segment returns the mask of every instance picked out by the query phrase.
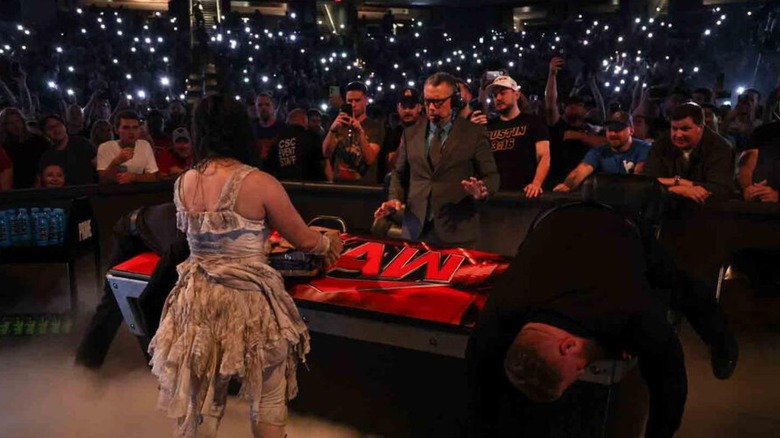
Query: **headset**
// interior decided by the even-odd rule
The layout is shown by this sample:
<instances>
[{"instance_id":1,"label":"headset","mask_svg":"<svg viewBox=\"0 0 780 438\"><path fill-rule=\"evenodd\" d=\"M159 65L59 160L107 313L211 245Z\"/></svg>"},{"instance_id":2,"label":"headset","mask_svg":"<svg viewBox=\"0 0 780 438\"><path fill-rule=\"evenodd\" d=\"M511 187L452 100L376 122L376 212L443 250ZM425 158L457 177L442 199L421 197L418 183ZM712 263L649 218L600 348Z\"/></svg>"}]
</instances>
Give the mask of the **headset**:
<instances>
[{"instance_id":1,"label":"headset","mask_svg":"<svg viewBox=\"0 0 780 438\"><path fill-rule=\"evenodd\" d=\"M464 105L458 84L458 80L450 73L440 73L442 79L452 87L453 93L451 99L451 104L454 115L462 109Z\"/></svg>"},{"instance_id":2,"label":"headset","mask_svg":"<svg viewBox=\"0 0 780 438\"><path fill-rule=\"evenodd\" d=\"M459 111L465 106L458 85L458 79L449 73L443 72L438 72L431 76L437 76L438 81L448 84L453 91L450 97L452 112L450 120L454 121L458 116ZM428 105L424 105L426 110Z\"/></svg>"}]
</instances>

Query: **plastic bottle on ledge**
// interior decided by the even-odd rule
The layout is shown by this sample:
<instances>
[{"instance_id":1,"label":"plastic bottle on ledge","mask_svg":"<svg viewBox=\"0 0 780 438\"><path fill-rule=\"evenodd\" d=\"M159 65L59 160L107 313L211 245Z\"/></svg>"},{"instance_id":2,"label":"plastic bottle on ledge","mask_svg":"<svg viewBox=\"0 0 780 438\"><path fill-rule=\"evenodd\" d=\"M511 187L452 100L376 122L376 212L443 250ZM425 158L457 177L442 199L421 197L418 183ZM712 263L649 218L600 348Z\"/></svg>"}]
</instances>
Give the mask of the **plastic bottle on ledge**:
<instances>
[{"instance_id":1,"label":"plastic bottle on ledge","mask_svg":"<svg viewBox=\"0 0 780 438\"><path fill-rule=\"evenodd\" d=\"M25 322L22 316L16 316L11 325L11 334L15 336L20 336L24 334L24 330Z\"/></svg>"},{"instance_id":2,"label":"plastic bottle on ledge","mask_svg":"<svg viewBox=\"0 0 780 438\"><path fill-rule=\"evenodd\" d=\"M37 320L34 316L28 316L25 322L24 327L24 335L30 336L36 334Z\"/></svg>"},{"instance_id":3,"label":"plastic bottle on ledge","mask_svg":"<svg viewBox=\"0 0 780 438\"><path fill-rule=\"evenodd\" d=\"M58 239L59 222L55 211L50 209L48 216L48 239L49 245L53 246L61 243Z\"/></svg>"},{"instance_id":4,"label":"plastic bottle on ledge","mask_svg":"<svg viewBox=\"0 0 780 438\"><path fill-rule=\"evenodd\" d=\"M9 234L9 238L11 242L11 246L19 246L19 227L16 213L16 209L10 209L5 211L9 226L10 233Z\"/></svg>"},{"instance_id":5,"label":"plastic bottle on ledge","mask_svg":"<svg viewBox=\"0 0 780 438\"><path fill-rule=\"evenodd\" d=\"M30 244L30 218L26 208L19 208L16 219L17 221L18 232L17 236L18 240L17 246L26 246Z\"/></svg>"},{"instance_id":6,"label":"plastic bottle on ledge","mask_svg":"<svg viewBox=\"0 0 780 438\"><path fill-rule=\"evenodd\" d=\"M11 240L11 222L7 214L7 210L2 210L4 211L0 211L0 247L10 247L12 243Z\"/></svg>"},{"instance_id":7,"label":"plastic bottle on ledge","mask_svg":"<svg viewBox=\"0 0 780 438\"><path fill-rule=\"evenodd\" d=\"M39 335L44 335L48 333L49 321L49 317L46 315L42 315L37 318L37 326L36 333Z\"/></svg>"},{"instance_id":8,"label":"plastic bottle on ledge","mask_svg":"<svg viewBox=\"0 0 780 438\"><path fill-rule=\"evenodd\" d=\"M37 236L38 224L40 213L40 208L33 207L29 209L30 227L30 245L37 245Z\"/></svg>"},{"instance_id":9,"label":"plastic bottle on ledge","mask_svg":"<svg viewBox=\"0 0 780 438\"><path fill-rule=\"evenodd\" d=\"M0 317L0 337L9 336L11 332L11 328L12 318L9 316L2 316L4 317Z\"/></svg>"},{"instance_id":10,"label":"plastic bottle on ledge","mask_svg":"<svg viewBox=\"0 0 780 438\"><path fill-rule=\"evenodd\" d=\"M34 229L34 239L37 246L49 246L49 223L50 209L44 208L38 215L36 227Z\"/></svg>"},{"instance_id":11,"label":"plastic bottle on ledge","mask_svg":"<svg viewBox=\"0 0 780 438\"><path fill-rule=\"evenodd\" d=\"M58 236L57 236L59 244L65 244L65 235L67 228L67 218L65 214L65 210L61 208L53 209L58 219Z\"/></svg>"},{"instance_id":12,"label":"plastic bottle on ledge","mask_svg":"<svg viewBox=\"0 0 780 438\"><path fill-rule=\"evenodd\" d=\"M49 333L54 334L60 334L61 332L61 326L62 322L60 317L59 316L55 316L50 319L49 326Z\"/></svg>"}]
</instances>

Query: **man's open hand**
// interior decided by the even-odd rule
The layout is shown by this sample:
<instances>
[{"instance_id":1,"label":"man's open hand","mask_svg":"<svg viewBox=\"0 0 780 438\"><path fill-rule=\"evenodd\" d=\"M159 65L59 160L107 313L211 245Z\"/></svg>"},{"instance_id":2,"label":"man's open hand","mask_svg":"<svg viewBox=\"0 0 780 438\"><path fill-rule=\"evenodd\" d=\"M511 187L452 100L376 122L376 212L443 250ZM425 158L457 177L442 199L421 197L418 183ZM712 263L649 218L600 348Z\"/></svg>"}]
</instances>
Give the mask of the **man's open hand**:
<instances>
[{"instance_id":1,"label":"man's open hand","mask_svg":"<svg viewBox=\"0 0 780 438\"><path fill-rule=\"evenodd\" d=\"M473 199L478 200L485 199L488 195L488 191L486 186L483 181L478 179L474 177L471 177L467 180L462 180L461 183L464 189L471 195Z\"/></svg>"}]
</instances>

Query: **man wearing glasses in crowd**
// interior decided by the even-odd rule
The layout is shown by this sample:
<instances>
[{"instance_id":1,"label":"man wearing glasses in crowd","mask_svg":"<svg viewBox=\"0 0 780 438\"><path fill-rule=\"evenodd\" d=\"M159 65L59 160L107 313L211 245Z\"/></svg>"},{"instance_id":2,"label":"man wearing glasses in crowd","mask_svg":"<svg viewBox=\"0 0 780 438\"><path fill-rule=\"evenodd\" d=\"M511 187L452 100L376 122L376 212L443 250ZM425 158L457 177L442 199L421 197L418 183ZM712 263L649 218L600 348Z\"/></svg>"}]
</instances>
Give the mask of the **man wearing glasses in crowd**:
<instances>
[{"instance_id":1,"label":"man wearing glasses in crowd","mask_svg":"<svg viewBox=\"0 0 780 438\"><path fill-rule=\"evenodd\" d=\"M395 168L392 174L388 201L383 203L375 213L375 218L383 218L403 208L406 199L403 222L403 236L408 239L422 241L433 245L449 247L474 247L478 234L478 203L497 191L499 186L499 177L496 166L484 128L473 124L457 115L462 104L455 78L448 74L439 72L429 77L424 85L424 103L429 123L418 123L405 130L399 150ZM403 189L408 181L408 193Z\"/></svg>"}]
</instances>

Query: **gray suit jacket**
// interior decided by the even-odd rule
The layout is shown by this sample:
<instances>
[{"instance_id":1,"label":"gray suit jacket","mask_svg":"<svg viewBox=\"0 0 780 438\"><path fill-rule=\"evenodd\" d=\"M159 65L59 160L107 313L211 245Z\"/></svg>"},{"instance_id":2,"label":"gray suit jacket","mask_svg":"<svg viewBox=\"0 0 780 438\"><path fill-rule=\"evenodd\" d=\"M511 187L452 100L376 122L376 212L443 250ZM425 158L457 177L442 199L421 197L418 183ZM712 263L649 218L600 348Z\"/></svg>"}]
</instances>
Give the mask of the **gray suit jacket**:
<instances>
[{"instance_id":1,"label":"gray suit jacket","mask_svg":"<svg viewBox=\"0 0 780 438\"><path fill-rule=\"evenodd\" d=\"M415 240L420 237L426 219L429 195L434 213L434 224L436 233L443 241L454 243L477 241L479 227L477 207L480 201L476 201L462 188L461 181L473 177L483 180L487 187L489 195L495 193L499 187L499 175L484 127L470 123L467 119L457 118L445 142L440 162L434 170L429 163L425 151L428 122L424 119L405 130L399 150L395 168L392 174L388 199L396 199L406 203L403 224L404 238Z\"/></svg>"}]
</instances>

